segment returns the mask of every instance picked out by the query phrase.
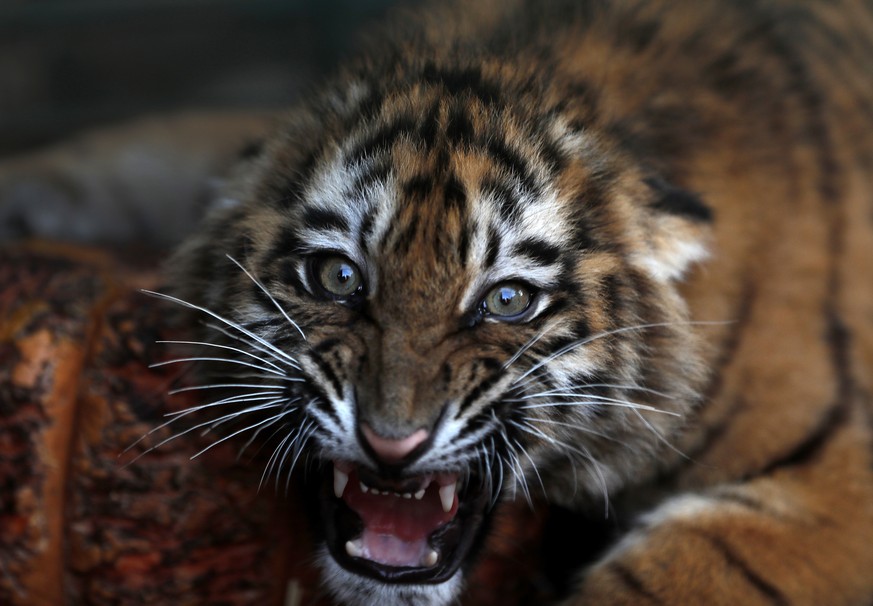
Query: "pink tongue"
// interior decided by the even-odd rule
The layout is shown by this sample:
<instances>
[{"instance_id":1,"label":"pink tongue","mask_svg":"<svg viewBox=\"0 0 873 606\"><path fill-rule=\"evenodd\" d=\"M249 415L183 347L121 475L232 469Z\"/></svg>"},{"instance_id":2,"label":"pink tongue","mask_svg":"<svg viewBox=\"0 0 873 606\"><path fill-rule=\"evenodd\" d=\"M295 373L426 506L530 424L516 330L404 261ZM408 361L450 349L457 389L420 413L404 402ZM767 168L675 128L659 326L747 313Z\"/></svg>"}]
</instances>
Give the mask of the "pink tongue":
<instances>
[{"instance_id":1,"label":"pink tongue","mask_svg":"<svg viewBox=\"0 0 873 606\"><path fill-rule=\"evenodd\" d=\"M422 566L425 557L429 549L426 540L406 541L392 535L375 533L366 529L361 536L362 557L390 566L415 567Z\"/></svg>"},{"instance_id":2,"label":"pink tongue","mask_svg":"<svg viewBox=\"0 0 873 606\"><path fill-rule=\"evenodd\" d=\"M457 512L458 504L457 496L449 513L443 511L436 483L432 483L421 500L403 498L392 495L363 493L356 478L353 474L342 497L350 508L360 516L364 524L364 531L361 538L364 557L387 565L398 566L421 566L423 557L430 551L426 539L437 529L453 519Z\"/></svg>"}]
</instances>

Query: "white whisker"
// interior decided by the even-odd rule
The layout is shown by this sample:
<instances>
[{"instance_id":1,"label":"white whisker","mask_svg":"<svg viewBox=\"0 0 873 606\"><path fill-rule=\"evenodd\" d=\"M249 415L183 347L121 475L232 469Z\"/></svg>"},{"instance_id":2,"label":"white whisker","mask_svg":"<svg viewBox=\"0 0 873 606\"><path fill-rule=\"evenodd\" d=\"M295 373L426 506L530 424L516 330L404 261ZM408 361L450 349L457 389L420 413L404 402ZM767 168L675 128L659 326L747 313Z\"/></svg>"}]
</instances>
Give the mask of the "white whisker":
<instances>
[{"instance_id":1,"label":"white whisker","mask_svg":"<svg viewBox=\"0 0 873 606\"><path fill-rule=\"evenodd\" d=\"M193 460L214 447L240 434L255 428L263 426L267 423L272 424L279 418L293 411L293 409L286 409L274 416L258 422L236 431L214 442L189 458ZM272 403L273 405L285 401L283 400L278 400ZM262 409L270 406L264 405Z\"/></svg>"},{"instance_id":2,"label":"white whisker","mask_svg":"<svg viewBox=\"0 0 873 606\"><path fill-rule=\"evenodd\" d=\"M600 388L611 388L619 390L632 391L637 391L647 393L668 399L675 399L668 394L653 389L642 387L625 385L604 383L586 384L582 384L569 386L520 396L521 400L535 399L541 397L573 397L586 396L585 389Z\"/></svg>"},{"instance_id":3,"label":"white whisker","mask_svg":"<svg viewBox=\"0 0 873 606\"><path fill-rule=\"evenodd\" d=\"M686 322L668 322L641 324L623 327L595 334L572 342L566 345L539 361L515 380L514 383L520 381L536 370L547 364L555 359L568 353L580 347L600 339L622 333L641 330L682 325L719 325L730 324L731 322L688 321Z\"/></svg>"},{"instance_id":4,"label":"white whisker","mask_svg":"<svg viewBox=\"0 0 873 606\"><path fill-rule=\"evenodd\" d=\"M513 356L502 365L501 370L505 371L507 369L513 364L538 341L558 322L553 322L548 324L547 324L533 337L523 344Z\"/></svg>"},{"instance_id":5,"label":"white whisker","mask_svg":"<svg viewBox=\"0 0 873 606\"><path fill-rule=\"evenodd\" d=\"M598 478L599 482L606 504L606 509L608 513L609 500L607 483L599 467L600 465L586 447L577 448L562 441L552 436L549 436L538 429L525 423L518 423L514 421L508 421L514 426L521 430L533 435L537 436L550 443L566 449L566 452L573 452L585 458L591 465Z\"/></svg>"},{"instance_id":6,"label":"white whisker","mask_svg":"<svg viewBox=\"0 0 873 606\"><path fill-rule=\"evenodd\" d=\"M602 438L612 442L623 443L611 436L577 424L550 419L540 418L526 416L521 419L529 424L533 422L569 428L574 430L579 431Z\"/></svg>"},{"instance_id":7,"label":"white whisker","mask_svg":"<svg viewBox=\"0 0 873 606\"><path fill-rule=\"evenodd\" d=\"M220 325L204 321L203 325L220 333L231 340L244 344L261 353L274 359L275 361L291 367L297 370L301 370L297 359L287 354L282 357L277 356L274 352L269 349L262 347L258 342L249 340L232 333Z\"/></svg>"},{"instance_id":8,"label":"white whisker","mask_svg":"<svg viewBox=\"0 0 873 606\"><path fill-rule=\"evenodd\" d=\"M537 478L541 488L543 496L547 493L542 478L536 465L534 461L531 457L527 451L518 440L512 440L519 451L527 458L531 465L531 467Z\"/></svg>"},{"instance_id":9,"label":"white whisker","mask_svg":"<svg viewBox=\"0 0 873 606\"><path fill-rule=\"evenodd\" d=\"M307 337L297 323L292 320L286 312L262 283L253 276L245 267L229 254L227 254L226 257L239 267L263 292L270 300L285 318L300 334L304 341L306 341Z\"/></svg>"},{"instance_id":10,"label":"white whisker","mask_svg":"<svg viewBox=\"0 0 873 606\"><path fill-rule=\"evenodd\" d=\"M178 358L160 362L149 365L150 369L181 363L190 362L218 362L234 364L244 366L282 377L286 376L286 373L266 367L251 363L231 358L209 357L188 357L186 358Z\"/></svg>"},{"instance_id":11,"label":"white whisker","mask_svg":"<svg viewBox=\"0 0 873 606\"><path fill-rule=\"evenodd\" d=\"M593 399L592 395L588 397L592 399L588 399L581 401L558 401L524 405L520 408L526 410L544 408L575 407L579 406L584 407L608 406L622 408L629 408L635 410L643 410L671 416L681 417L682 415L676 412L663 410L655 407L626 401L603 398ZM506 400L511 402L514 400Z\"/></svg>"},{"instance_id":12,"label":"white whisker","mask_svg":"<svg viewBox=\"0 0 873 606\"><path fill-rule=\"evenodd\" d=\"M158 340L156 344L187 345L208 347L225 350L232 351L252 358L263 364L267 365L281 372L282 368L272 362L243 349L221 344L197 341L165 340Z\"/></svg>"},{"instance_id":13,"label":"white whisker","mask_svg":"<svg viewBox=\"0 0 873 606\"><path fill-rule=\"evenodd\" d=\"M646 419L643 416L639 411L633 411L639 418L658 439L670 449L686 460L693 461L690 457L681 451L672 444Z\"/></svg>"},{"instance_id":14,"label":"white whisker","mask_svg":"<svg viewBox=\"0 0 873 606\"><path fill-rule=\"evenodd\" d=\"M233 403L261 401L271 399L282 394L282 390L267 390L269 391L253 392L232 396L208 403L189 407L181 410L169 412L164 415L166 417L179 417L187 415L200 410Z\"/></svg>"},{"instance_id":15,"label":"white whisker","mask_svg":"<svg viewBox=\"0 0 873 606\"><path fill-rule=\"evenodd\" d=\"M228 383L226 384L215 384L191 386L178 388L168 392L168 395L176 395L185 392L215 389L244 388L267 389L285 390L287 386L283 385L257 384L233 383Z\"/></svg>"},{"instance_id":16,"label":"white whisker","mask_svg":"<svg viewBox=\"0 0 873 606\"><path fill-rule=\"evenodd\" d=\"M194 310L202 312L215 319L236 330L264 346L278 356L290 362L296 367L296 360L275 346L239 324L227 319L216 313L206 308L183 300L177 297L154 291L144 289L140 291L145 294L166 300Z\"/></svg>"}]
</instances>

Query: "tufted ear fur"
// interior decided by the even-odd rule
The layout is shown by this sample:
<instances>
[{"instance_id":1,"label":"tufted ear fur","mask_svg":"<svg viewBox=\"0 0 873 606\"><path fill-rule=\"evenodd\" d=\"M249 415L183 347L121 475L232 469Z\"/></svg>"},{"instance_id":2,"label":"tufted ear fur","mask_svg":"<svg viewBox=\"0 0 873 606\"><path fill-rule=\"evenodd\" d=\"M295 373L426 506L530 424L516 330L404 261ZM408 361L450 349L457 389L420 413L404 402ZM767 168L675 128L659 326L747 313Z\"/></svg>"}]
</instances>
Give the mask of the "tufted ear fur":
<instances>
[{"instance_id":1,"label":"tufted ear fur","mask_svg":"<svg viewBox=\"0 0 873 606\"><path fill-rule=\"evenodd\" d=\"M707 242L713 217L713 210L696 195L673 185L658 177L652 177L644 180L651 196L648 203L649 212L645 228L645 237L648 247L636 259L637 263L652 276L663 282L679 280L690 266L707 258L708 254Z\"/></svg>"}]
</instances>

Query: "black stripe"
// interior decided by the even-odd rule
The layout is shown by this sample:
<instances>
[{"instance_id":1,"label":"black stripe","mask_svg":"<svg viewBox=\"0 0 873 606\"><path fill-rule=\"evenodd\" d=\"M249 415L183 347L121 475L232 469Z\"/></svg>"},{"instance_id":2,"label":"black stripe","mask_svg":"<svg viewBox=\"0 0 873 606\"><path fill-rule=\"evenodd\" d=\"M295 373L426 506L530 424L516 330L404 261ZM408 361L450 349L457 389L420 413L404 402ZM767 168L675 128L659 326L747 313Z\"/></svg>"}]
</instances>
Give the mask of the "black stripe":
<instances>
[{"instance_id":1,"label":"black stripe","mask_svg":"<svg viewBox=\"0 0 873 606\"><path fill-rule=\"evenodd\" d=\"M487 246L486 250L485 269L490 268L494 266L500 251L500 236L496 226L492 224L489 226Z\"/></svg>"},{"instance_id":2,"label":"black stripe","mask_svg":"<svg viewBox=\"0 0 873 606\"><path fill-rule=\"evenodd\" d=\"M448 178L444 187L444 200L447 210L454 209L461 213L466 212L467 200L466 192L463 183L452 173Z\"/></svg>"},{"instance_id":3,"label":"black stripe","mask_svg":"<svg viewBox=\"0 0 873 606\"><path fill-rule=\"evenodd\" d=\"M467 114L463 105L459 103L453 107L452 111L449 116L445 134L448 142L453 145L458 146L465 147L470 145L474 139L475 135L475 129Z\"/></svg>"},{"instance_id":4,"label":"black stripe","mask_svg":"<svg viewBox=\"0 0 873 606\"><path fill-rule=\"evenodd\" d=\"M490 107L501 102L501 86L487 80L483 76L480 67L476 66L467 68L455 67L451 68L439 67L432 62L426 62L420 78L424 83L436 86L441 86L449 95L456 96L469 95Z\"/></svg>"},{"instance_id":5,"label":"black stripe","mask_svg":"<svg viewBox=\"0 0 873 606\"><path fill-rule=\"evenodd\" d=\"M317 390L320 397L315 398L310 405L325 413L337 425L341 427L342 426L342 422L338 414L330 403L330 401L326 394L321 393L321 390Z\"/></svg>"},{"instance_id":6,"label":"black stripe","mask_svg":"<svg viewBox=\"0 0 873 606\"><path fill-rule=\"evenodd\" d=\"M697 196L682 189L673 186L662 179L654 177L643 180L656 194L656 199L650 203L650 207L656 210L670 214L681 216L696 222L710 223L713 219L713 211Z\"/></svg>"},{"instance_id":7,"label":"black stripe","mask_svg":"<svg viewBox=\"0 0 873 606\"><path fill-rule=\"evenodd\" d=\"M607 250L612 247L607 247L601 246L600 242L596 239L595 233L586 217L583 216L583 212L577 212L571 219L572 235L572 241L571 248L576 251L588 251L600 249Z\"/></svg>"},{"instance_id":8,"label":"black stripe","mask_svg":"<svg viewBox=\"0 0 873 606\"><path fill-rule=\"evenodd\" d=\"M301 296L308 293L301 279L297 270L298 266L296 260L288 258L282 261L279 268L279 277L283 284L291 287L294 291L296 295Z\"/></svg>"},{"instance_id":9,"label":"black stripe","mask_svg":"<svg viewBox=\"0 0 873 606\"><path fill-rule=\"evenodd\" d=\"M348 231L349 227L348 223L345 217L334 211L319 207L309 207L304 210L302 221L306 228L317 231L332 229L337 229L343 231Z\"/></svg>"},{"instance_id":10,"label":"black stripe","mask_svg":"<svg viewBox=\"0 0 873 606\"><path fill-rule=\"evenodd\" d=\"M487 143L486 150L495 161L503 165L510 175L516 179L524 190L531 192L537 192L538 188L535 180L524 157L518 152L510 147L506 142L496 138L492 138Z\"/></svg>"},{"instance_id":11,"label":"black stripe","mask_svg":"<svg viewBox=\"0 0 873 606\"><path fill-rule=\"evenodd\" d=\"M662 604L664 603L659 597L646 587L640 578L629 568L618 562L612 562L608 564L608 570L614 574L622 583L628 589L642 598L655 604Z\"/></svg>"},{"instance_id":12,"label":"black stripe","mask_svg":"<svg viewBox=\"0 0 873 606\"><path fill-rule=\"evenodd\" d=\"M840 173L830 132L827 124L825 106L817 83L802 59L780 33L779 25L774 16L748 32L746 36L749 40L764 39L767 44L767 49L775 59L782 63L791 88L804 108L806 120L806 134L816 152L820 172L818 190L824 201L835 202L840 199L837 177Z\"/></svg>"},{"instance_id":13,"label":"black stripe","mask_svg":"<svg viewBox=\"0 0 873 606\"><path fill-rule=\"evenodd\" d=\"M499 370L501 365L499 361L493 358L483 358L476 361L478 364L484 367L491 372L477 384L459 404L458 412L462 413L485 392L501 380L504 375Z\"/></svg>"},{"instance_id":14,"label":"black stripe","mask_svg":"<svg viewBox=\"0 0 873 606\"><path fill-rule=\"evenodd\" d=\"M407 197L415 199L422 199L427 197L434 189L436 185L432 176L424 174L419 174L406 182L403 186L403 191Z\"/></svg>"},{"instance_id":15,"label":"black stripe","mask_svg":"<svg viewBox=\"0 0 873 606\"><path fill-rule=\"evenodd\" d=\"M719 355L713 367L712 379L703 391L703 398L705 402L711 401L719 395L724 384L725 374L726 369L731 365L738 351L743 336L750 322L752 309L757 298L757 285L753 282L754 276L748 275L744 281L738 303L735 312L731 315L734 319L731 330L721 345Z\"/></svg>"},{"instance_id":16,"label":"black stripe","mask_svg":"<svg viewBox=\"0 0 873 606\"><path fill-rule=\"evenodd\" d=\"M394 254L401 255L407 254L418 233L419 225L419 215L413 212L408 224L395 238L393 245L393 250Z\"/></svg>"},{"instance_id":17,"label":"black stripe","mask_svg":"<svg viewBox=\"0 0 873 606\"><path fill-rule=\"evenodd\" d=\"M374 185L386 182L392 170L391 164L387 162L379 162L376 166L359 176L354 182L350 190L350 197L362 197L367 190Z\"/></svg>"},{"instance_id":18,"label":"black stripe","mask_svg":"<svg viewBox=\"0 0 873 606\"><path fill-rule=\"evenodd\" d=\"M280 234L270 248L265 261L266 266L278 259L299 254L303 249L302 241L295 229L289 226L285 226L281 230Z\"/></svg>"},{"instance_id":19,"label":"black stripe","mask_svg":"<svg viewBox=\"0 0 873 606\"><path fill-rule=\"evenodd\" d=\"M439 126L440 103L438 99L431 106L423 118L418 131L418 136L425 147L430 148L434 146Z\"/></svg>"},{"instance_id":20,"label":"black stripe","mask_svg":"<svg viewBox=\"0 0 873 606\"><path fill-rule=\"evenodd\" d=\"M556 175L565 169L567 165L568 159L567 155L561 147L554 141L544 138L540 146L540 156L543 161L549 168L552 175ZM541 136L545 137L545 133Z\"/></svg>"},{"instance_id":21,"label":"black stripe","mask_svg":"<svg viewBox=\"0 0 873 606\"><path fill-rule=\"evenodd\" d=\"M836 404L827 411L808 435L797 445L787 452L770 461L761 471L760 475L766 475L786 468L808 464L817 458L822 452L833 434L845 425L849 417L849 403L844 401Z\"/></svg>"},{"instance_id":22,"label":"black stripe","mask_svg":"<svg viewBox=\"0 0 873 606\"><path fill-rule=\"evenodd\" d=\"M465 223L462 227L460 232L458 245L460 262L464 267L467 263L470 255L471 237L471 231L468 224Z\"/></svg>"},{"instance_id":23,"label":"black stripe","mask_svg":"<svg viewBox=\"0 0 873 606\"><path fill-rule=\"evenodd\" d=\"M368 135L350 151L346 158L346 164L350 166L367 157L371 157L390 149L400 137L416 135L416 121L408 116L402 116L392 123L384 125Z\"/></svg>"},{"instance_id":24,"label":"black stripe","mask_svg":"<svg viewBox=\"0 0 873 606\"><path fill-rule=\"evenodd\" d=\"M491 196L497 205L497 209L500 215L503 220L512 223L516 222L520 215L520 211L521 201L516 197L515 190L499 179L487 178L480 184L480 190L484 196Z\"/></svg>"},{"instance_id":25,"label":"black stripe","mask_svg":"<svg viewBox=\"0 0 873 606\"><path fill-rule=\"evenodd\" d=\"M528 238L516 244L513 250L515 254L526 257L536 262L541 265L549 265L554 263L560 258L561 250L559 247L537 238Z\"/></svg>"},{"instance_id":26,"label":"black stripe","mask_svg":"<svg viewBox=\"0 0 873 606\"><path fill-rule=\"evenodd\" d=\"M306 155L304 159L294 172L294 177L288 181L279 189L277 198L274 203L281 208L289 208L295 205L303 198L306 187L318 160L318 155L316 151L312 151Z\"/></svg>"},{"instance_id":27,"label":"black stripe","mask_svg":"<svg viewBox=\"0 0 873 606\"><path fill-rule=\"evenodd\" d=\"M726 542L719 536L695 528L688 530L707 541L725 560L730 566L741 573L748 583L754 587L764 597L774 604L787 606L791 603L780 590L761 576L749 566L747 562L740 558Z\"/></svg>"},{"instance_id":28,"label":"black stripe","mask_svg":"<svg viewBox=\"0 0 873 606\"><path fill-rule=\"evenodd\" d=\"M367 240L372 234L372 231L374 227L375 217L375 211L371 210L363 217L359 233L358 242L361 250L368 251L368 247L366 246Z\"/></svg>"},{"instance_id":29,"label":"black stripe","mask_svg":"<svg viewBox=\"0 0 873 606\"><path fill-rule=\"evenodd\" d=\"M311 348L307 353L333 388L338 397L341 397L343 393L342 384L330 365L328 363L318 352Z\"/></svg>"}]
</instances>

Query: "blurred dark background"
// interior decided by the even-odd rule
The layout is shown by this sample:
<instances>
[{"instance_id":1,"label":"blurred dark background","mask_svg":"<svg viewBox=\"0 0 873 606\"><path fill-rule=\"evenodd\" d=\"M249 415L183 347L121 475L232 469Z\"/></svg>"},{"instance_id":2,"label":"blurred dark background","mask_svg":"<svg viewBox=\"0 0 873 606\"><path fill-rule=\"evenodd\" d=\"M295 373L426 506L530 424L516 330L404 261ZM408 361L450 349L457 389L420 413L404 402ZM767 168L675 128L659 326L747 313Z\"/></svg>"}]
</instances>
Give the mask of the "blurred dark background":
<instances>
[{"instance_id":1,"label":"blurred dark background","mask_svg":"<svg viewBox=\"0 0 873 606\"><path fill-rule=\"evenodd\" d=\"M0 0L0 157L26 151L96 125L119 121L138 115L199 108L220 109L285 107L332 67L350 48L366 23L380 19L396 0Z\"/></svg>"}]
</instances>

